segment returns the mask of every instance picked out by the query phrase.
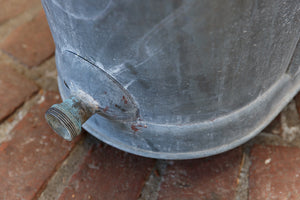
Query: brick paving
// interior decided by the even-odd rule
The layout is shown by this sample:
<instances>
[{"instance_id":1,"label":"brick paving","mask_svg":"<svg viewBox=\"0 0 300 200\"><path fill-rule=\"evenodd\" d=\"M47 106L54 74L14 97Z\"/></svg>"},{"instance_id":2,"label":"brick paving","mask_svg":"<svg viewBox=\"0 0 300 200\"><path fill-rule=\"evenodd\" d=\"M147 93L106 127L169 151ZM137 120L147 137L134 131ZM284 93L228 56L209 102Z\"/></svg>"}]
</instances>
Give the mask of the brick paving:
<instances>
[{"instance_id":1,"label":"brick paving","mask_svg":"<svg viewBox=\"0 0 300 200\"><path fill-rule=\"evenodd\" d=\"M138 199L144 184L153 168L155 163L155 160L132 155L122 152L111 147L100 144L91 147L90 151L85 158L83 163L79 168L78 172L74 174L68 185L59 199L61 200L74 198L75 199L121 199L119 200Z\"/></svg>"},{"instance_id":2,"label":"brick paving","mask_svg":"<svg viewBox=\"0 0 300 200\"><path fill-rule=\"evenodd\" d=\"M29 67L35 66L40 64L52 55L54 54L54 45L50 30L47 22L45 14L42 9L32 20L26 23L21 25L9 34L8 38L5 38L0 47L4 51L8 53L22 63Z\"/></svg>"},{"instance_id":3,"label":"brick paving","mask_svg":"<svg viewBox=\"0 0 300 200\"><path fill-rule=\"evenodd\" d=\"M3 142L0 146L0 199L33 199L51 176L59 165L67 156L74 146L75 142L70 143L65 141L61 138L53 133L43 118L45 112L53 103L57 103L59 100L59 95L56 93L48 93L43 95L44 101L34 106L26 116L18 124L11 132L12 137L10 140Z\"/></svg>"},{"instance_id":4,"label":"brick paving","mask_svg":"<svg viewBox=\"0 0 300 200\"><path fill-rule=\"evenodd\" d=\"M250 178L249 185L249 199L253 200L268 199L276 199L280 200L285 199L300 199L300 152L299 148L295 147L266 146L254 146L251 151L251 163L249 178Z\"/></svg>"},{"instance_id":5,"label":"brick paving","mask_svg":"<svg viewBox=\"0 0 300 200\"><path fill-rule=\"evenodd\" d=\"M169 199L170 200L179 199L183 200L202 199L234 199L242 156L242 153L240 148L229 151L223 154L203 159L190 160L184 161L176 161L167 167L160 189L159 200Z\"/></svg>"},{"instance_id":6,"label":"brick paving","mask_svg":"<svg viewBox=\"0 0 300 200\"><path fill-rule=\"evenodd\" d=\"M0 106L0 122L7 117L22 104L36 92L38 91L38 87L31 81L27 79L21 75L15 72L14 70L7 66L0 64L0 105L6 105L4 106Z\"/></svg>"},{"instance_id":7,"label":"brick paving","mask_svg":"<svg viewBox=\"0 0 300 200\"><path fill-rule=\"evenodd\" d=\"M39 0L0 0L1 9L0 16L0 25L10 19L19 15L35 4L39 4Z\"/></svg>"},{"instance_id":8,"label":"brick paving","mask_svg":"<svg viewBox=\"0 0 300 200\"><path fill-rule=\"evenodd\" d=\"M60 102L55 79L56 71L54 65L54 46L46 20L40 2L35 0L0 0L0 42L0 108L0 198L5 200L34 199L46 200L51 199L131 199L173 199L237 200L282 199L296 200L300 198L300 121L299 117L300 107L300 95L296 96L293 100L272 123L255 138L242 146L223 154L207 158L182 161L170 161L150 159L132 155L108 146L89 135L84 134L73 142L66 142L53 133L44 120L44 114L47 108L53 103ZM29 8L33 5L41 11L33 13ZM7 28L12 31L2 31Z\"/></svg>"}]
</instances>

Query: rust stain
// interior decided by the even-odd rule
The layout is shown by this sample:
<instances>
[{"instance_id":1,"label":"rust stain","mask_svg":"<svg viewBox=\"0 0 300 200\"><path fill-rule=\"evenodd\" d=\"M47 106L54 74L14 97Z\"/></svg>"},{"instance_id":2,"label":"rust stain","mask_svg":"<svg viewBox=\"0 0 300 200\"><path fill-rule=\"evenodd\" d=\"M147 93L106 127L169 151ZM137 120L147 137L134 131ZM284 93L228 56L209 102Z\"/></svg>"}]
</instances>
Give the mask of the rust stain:
<instances>
[{"instance_id":1,"label":"rust stain","mask_svg":"<svg viewBox=\"0 0 300 200\"><path fill-rule=\"evenodd\" d=\"M131 126L131 129L135 132L137 132L139 130L133 123Z\"/></svg>"},{"instance_id":2,"label":"rust stain","mask_svg":"<svg viewBox=\"0 0 300 200\"><path fill-rule=\"evenodd\" d=\"M123 112L127 111L126 110L120 106L116 104L115 103L115 107L119 109Z\"/></svg>"},{"instance_id":3,"label":"rust stain","mask_svg":"<svg viewBox=\"0 0 300 200\"><path fill-rule=\"evenodd\" d=\"M104 114L109 108L107 105L103 110Z\"/></svg>"},{"instance_id":4,"label":"rust stain","mask_svg":"<svg viewBox=\"0 0 300 200\"><path fill-rule=\"evenodd\" d=\"M124 102L125 105L126 103L127 105L128 101L124 95L122 98L122 99Z\"/></svg>"},{"instance_id":5,"label":"rust stain","mask_svg":"<svg viewBox=\"0 0 300 200\"><path fill-rule=\"evenodd\" d=\"M131 127L131 129L135 132L139 131L140 129L138 128L147 128L147 125L137 124L132 124Z\"/></svg>"}]
</instances>

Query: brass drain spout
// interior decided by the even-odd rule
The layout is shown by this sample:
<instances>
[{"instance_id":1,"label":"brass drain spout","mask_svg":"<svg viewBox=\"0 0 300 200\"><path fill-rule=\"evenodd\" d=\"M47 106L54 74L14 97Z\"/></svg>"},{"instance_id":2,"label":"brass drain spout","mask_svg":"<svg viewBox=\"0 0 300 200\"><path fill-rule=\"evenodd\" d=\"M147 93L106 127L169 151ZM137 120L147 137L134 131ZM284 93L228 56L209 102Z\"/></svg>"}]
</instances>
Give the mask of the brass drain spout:
<instances>
[{"instance_id":1,"label":"brass drain spout","mask_svg":"<svg viewBox=\"0 0 300 200\"><path fill-rule=\"evenodd\" d=\"M55 132L62 137L67 140L70 141L81 133L81 127L84 122L93 114L82 101L78 100L75 96L66 100L59 104L55 104L49 108L45 114L46 121Z\"/></svg>"}]
</instances>

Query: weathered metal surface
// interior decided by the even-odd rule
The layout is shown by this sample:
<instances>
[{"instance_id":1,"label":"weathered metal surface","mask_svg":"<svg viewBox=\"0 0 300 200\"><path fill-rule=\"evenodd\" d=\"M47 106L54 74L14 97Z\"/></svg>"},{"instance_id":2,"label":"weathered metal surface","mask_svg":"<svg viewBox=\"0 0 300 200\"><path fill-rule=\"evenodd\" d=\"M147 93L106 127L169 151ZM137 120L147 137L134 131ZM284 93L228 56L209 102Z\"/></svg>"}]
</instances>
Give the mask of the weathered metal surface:
<instances>
[{"instance_id":1,"label":"weathered metal surface","mask_svg":"<svg viewBox=\"0 0 300 200\"><path fill-rule=\"evenodd\" d=\"M233 148L253 137L267 125L299 90L299 52L300 4L296 1L281 0L243 1L189 1L172 0L156 1L72 0L61 1L53 0L42 0L56 45L56 57L60 91L64 100L72 96L87 96L89 101L96 102L99 106L97 113L82 126L96 137L118 148L137 154L150 157L173 159L182 159L208 156Z\"/></svg>"}]
</instances>

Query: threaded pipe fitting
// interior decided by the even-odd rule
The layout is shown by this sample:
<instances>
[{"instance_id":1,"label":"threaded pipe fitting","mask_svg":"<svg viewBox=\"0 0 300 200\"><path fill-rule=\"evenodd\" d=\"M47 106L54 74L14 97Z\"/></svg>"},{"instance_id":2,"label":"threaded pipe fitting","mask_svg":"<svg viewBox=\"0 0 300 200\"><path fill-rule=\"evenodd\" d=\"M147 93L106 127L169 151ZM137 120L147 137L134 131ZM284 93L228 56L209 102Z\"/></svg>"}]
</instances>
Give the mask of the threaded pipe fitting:
<instances>
[{"instance_id":1,"label":"threaded pipe fitting","mask_svg":"<svg viewBox=\"0 0 300 200\"><path fill-rule=\"evenodd\" d=\"M74 138L81 133L81 128L82 124L91 116L86 111L84 106L82 106L82 102L81 102L74 97L71 98L66 100L60 104L55 104L49 108L45 114L46 121L55 132L62 137L67 140L70 141Z\"/></svg>"}]
</instances>

